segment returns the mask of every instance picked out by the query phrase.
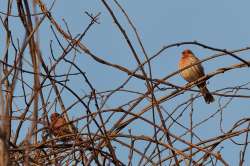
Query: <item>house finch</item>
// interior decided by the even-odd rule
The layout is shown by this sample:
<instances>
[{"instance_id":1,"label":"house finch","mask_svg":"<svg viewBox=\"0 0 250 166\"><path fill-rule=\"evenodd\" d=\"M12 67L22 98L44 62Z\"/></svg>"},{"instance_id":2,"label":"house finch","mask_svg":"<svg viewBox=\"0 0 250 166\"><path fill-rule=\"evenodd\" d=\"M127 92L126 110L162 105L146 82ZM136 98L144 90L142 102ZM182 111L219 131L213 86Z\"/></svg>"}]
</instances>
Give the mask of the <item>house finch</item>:
<instances>
[{"instance_id":1,"label":"house finch","mask_svg":"<svg viewBox=\"0 0 250 166\"><path fill-rule=\"evenodd\" d=\"M52 134L56 137L61 137L61 136L64 138L60 139L65 142L72 141L73 141L74 136L67 136L65 135L76 134L77 134L77 130L75 126L73 124L69 124L65 118L61 115L55 112L56 113L52 113L50 117L51 123L51 130ZM81 137L77 137L76 140L76 141L81 142L81 146L80 151L83 162L86 163L88 160L84 151L83 152L83 147L87 149L92 149L90 148L89 147L89 141L88 143L86 139L85 142ZM66 136L67 137L65 137L62 136Z\"/></svg>"},{"instance_id":2,"label":"house finch","mask_svg":"<svg viewBox=\"0 0 250 166\"><path fill-rule=\"evenodd\" d=\"M69 125L65 118L61 115L57 113L52 113L50 118L51 120L51 129L52 133L55 137L59 137L71 134L76 134L77 132L76 128L72 125L70 123ZM68 137L66 137L61 140L65 141L69 141L71 139Z\"/></svg>"},{"instance_id":3,"label":"house finch","mask_svg":"<svg viewBox=\"0 0 250 166\"><path fill-rule=\"evenodd\" d=\"M180 72L182 77L187 81L190 82L192 82L199 79L199 78L204 76L204 70L201 64L197 64L195 65L190 67ZM182 52L182 56L179 62L179 70L185 67L198 62L200 61L192 52L191 50L187 49ZM201 93L204 98L205 102L208 104L214 101L214 99L212 95L208 90L206 86L206 82L205 81L200 83L197 86L200 90Z\"/></svg>"}]
</instances>

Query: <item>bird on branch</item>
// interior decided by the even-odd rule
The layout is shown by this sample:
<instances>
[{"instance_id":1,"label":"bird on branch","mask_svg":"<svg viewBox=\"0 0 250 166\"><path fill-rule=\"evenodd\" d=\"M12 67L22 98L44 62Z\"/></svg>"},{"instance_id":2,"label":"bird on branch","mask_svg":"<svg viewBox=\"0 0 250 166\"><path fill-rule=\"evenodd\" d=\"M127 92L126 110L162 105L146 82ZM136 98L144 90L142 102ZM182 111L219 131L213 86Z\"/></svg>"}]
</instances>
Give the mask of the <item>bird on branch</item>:
<instances>
[{"instance_id":1,"label":"bird on branch","mask_svg":"<svg viewBox=\"0 0 250 166\"><path fill-rule=\"evenodd\" d=\"M201 64L200 63L195 65L194 65L180 72L181 75L186 81L191 82L195 81L204 76L205 76L204 70ZM188 66L199 62L200 60L195 56L191 50L187 49L183 51L182 54L181 58L179 62L179 70L180 70ZM206 83L206 81L204 81L200 83L196 86L199 88L202 95L206 103L209 104L213 102L214 100L213 96L212 95L207 88Z\"/></svg>"}]
</instances>

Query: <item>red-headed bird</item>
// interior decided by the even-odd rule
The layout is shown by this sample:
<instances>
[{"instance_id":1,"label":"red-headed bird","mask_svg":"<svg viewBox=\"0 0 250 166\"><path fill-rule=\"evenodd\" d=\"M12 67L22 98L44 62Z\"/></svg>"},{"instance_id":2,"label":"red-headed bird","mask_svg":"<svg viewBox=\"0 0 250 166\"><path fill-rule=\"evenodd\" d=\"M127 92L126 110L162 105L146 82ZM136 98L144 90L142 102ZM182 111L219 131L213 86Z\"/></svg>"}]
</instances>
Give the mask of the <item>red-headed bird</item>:
<instances>
[{"instance_id":1,"label":"red-headed bird","mask_svg":"<svg viewBox=\"0 0 250 166\"><path fill-rule=\"evenodd\" d=\"M68 135L72 134L76 134L77 132L75 128L72 124L68 124L68 123L65 118L61 115L55 112L53 113L52 113L50 117L51 123L51 129L52 133L55 137L59 137ZM65 137L61 139L64 141L68 141L72 140L72 135L70 139L70 137ZM73 130L75 131L72 131Z\"/></svg>"},{"instance_id":2,"label":"red-headed bird","mask_svg":"<svg viewBox=\"0 0 250 166\"><path fill-rule=\"evenodd\" d=\"M194 65L180 72L181 75L186 81L191 82L197 80L205 75L204 72L204 70L201 64L201 63ZM182 52L182 56L179 62L179 70L188 66L192 64L194 64L200 61L192 52L191 50L187 49ZM197 86L200 90L201 93L204 98L205 102L208 104L213 102L214 100L213 96L212 95L209 91L206 86L206 82L205 81L200 83Z\"/></svg>"}]
</instances>

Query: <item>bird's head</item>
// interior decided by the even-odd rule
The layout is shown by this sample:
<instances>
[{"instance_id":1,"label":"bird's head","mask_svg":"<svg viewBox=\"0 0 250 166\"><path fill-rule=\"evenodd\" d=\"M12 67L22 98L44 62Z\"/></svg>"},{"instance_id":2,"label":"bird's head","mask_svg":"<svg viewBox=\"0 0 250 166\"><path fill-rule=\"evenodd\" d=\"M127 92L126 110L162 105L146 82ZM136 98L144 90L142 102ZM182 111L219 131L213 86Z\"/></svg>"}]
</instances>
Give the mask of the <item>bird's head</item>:
<instances>
[{"instance_id":1,"label":"bird's head","mask_svg":"<svg viewBox=\"0 0 250 166\"><path fill-rule=\"evenodd\" d=\"M193 54L191 50L187 49L186 49L182 52L182 56L189 56L187 55Z\"/></svg>"},{"instance_id":2,"label":"bird's head","mask_svg":"<svg viewBox=\"0 0 250 166\"><path fill-rule=\"evenodd\" d=\"M57 117L60 117L60 114L55 112L53 113L52 113L50 117L51 121L53 121L59 118Z\"/></svg>"}]
</instances>

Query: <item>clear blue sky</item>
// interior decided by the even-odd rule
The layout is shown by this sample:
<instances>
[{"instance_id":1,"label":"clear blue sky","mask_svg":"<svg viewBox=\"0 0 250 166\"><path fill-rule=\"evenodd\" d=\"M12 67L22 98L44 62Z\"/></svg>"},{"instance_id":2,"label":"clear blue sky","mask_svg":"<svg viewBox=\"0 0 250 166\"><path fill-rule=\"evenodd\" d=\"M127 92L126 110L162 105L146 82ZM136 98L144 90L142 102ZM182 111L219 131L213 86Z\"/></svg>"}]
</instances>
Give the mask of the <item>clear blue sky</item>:
<instances>
[{"instance_id":1,"label":"clear blue sky","mask_svg":"<svg viewBox=\"0 0 250 166\"><path fill-rule=\"evenodd\" d=\"M246 0L237 1L233 0L215 0L205 1L195 0L185 1L177 0L173 1L167 0L150 1L136 0L119 1L135 25L149 56L153 55L165 45L183 41L192 41L196 40L204 44L214 47L231 50L250 46L250 24L249 20L250 12L249 8L250 1ZM61 0L56 2L52 14L61 25L65 29L62 18L66 20L73 35L76 35L84 30L88 23L89 19L83 12L87 11L94 14L101 11L100 24L94 26L83 39L83 43L89 47L92 52L108 61L119 64L133 70L137 67L132 54L128 48L126 42L101 2L96 0ZM119 85L127 76L127 75L111 68L97 63L88 57L83 55L78 55L77 62L87 74L88 77L98 91L103 91L113 89ZM152 61L152 66L153 78L161 78L177 70L177 64L181 53L184 48L190 48L201 59L202 59L217 53L197 46L186 45L184 46L171 48L164 52L157 58ZM249 69L239 69L227 73L223 75L219 75L209 80L209 90L214 91L226 87L234 86L250 82ZM250 99L235 99L230 105L223 110L224 117L223 122L223 126L226 131L231 128L234 123L244 117L247 118L250 114L249 109ZM216 102L210 105L204 104L202 97L196 100L194 106L194 117L195 123L205 118L218 110L219 97L216 97ZM220 120L218 114L196 130L200 137L204 139L217 136L220 132L219 127ZM226 161L232 165L238 165L239 149L231 142L228 141L217 148L224 146L222 153ZM203 64L206 72L211 72L220 67L224 67L239 62L228 55ZM54 40L47 20L42 26L40 33L42 55L50 54L49 49L49 41ZM126 20L118 9L113 5L119 20L132 40L137 52L140 56L141 60L145 59ZM187 92L178 97L161 105L169 112L184 100L189 98L191 93ZM126 95L119 94L107 103L112 107L126 103L128 99ZM138 89L142 92L146 91L145 83L141 81L133 80L125 88L133 90ZM132 130L139 135L147 134L147 128L138 123L129 126ZM186 83L178 74L167 81L179 85L183 85ZM12 25L13 35L20 38L24 35L17 25ZM188 124L189 111L178 121L183 124ZM1 24L0 31L0 42L4 44L3 32L3 28ZM87 88L80 88L77 80L72 80L72 85L82 90ZM248 52L239 54L244 58L250 60ZM172 133L181 133L178 127L172 129ZM2 56L4 46L0 44L0 56ZM57 70L60 73L64 73L63 66ZM250 157L246 157L246 163L250 163ZM11 20L19 23L18 19L14 18ZM151 113L147 113L147 118L150 119ZM47 5L51 4L51 0L47 0ZM165 92L157 95L159 97L163 96ZM6 8L0 7L1 12ZM54 51L60 53L60 49ZM247 154L250 156L250 149ZM69 105L73 100L69 100ZM66 100L68 96L64 96ZM106 2L113 2L110 0Z\"/></svg>"}]
</instances>

